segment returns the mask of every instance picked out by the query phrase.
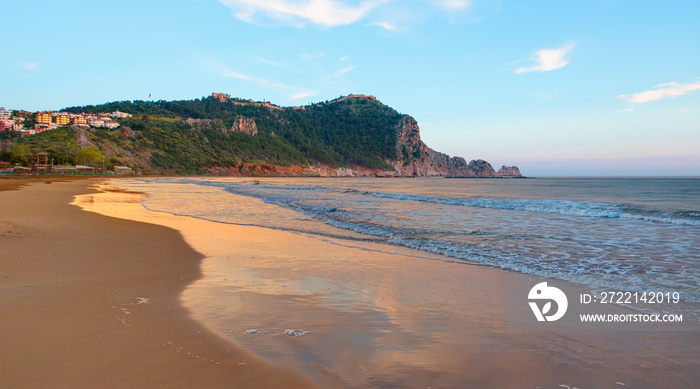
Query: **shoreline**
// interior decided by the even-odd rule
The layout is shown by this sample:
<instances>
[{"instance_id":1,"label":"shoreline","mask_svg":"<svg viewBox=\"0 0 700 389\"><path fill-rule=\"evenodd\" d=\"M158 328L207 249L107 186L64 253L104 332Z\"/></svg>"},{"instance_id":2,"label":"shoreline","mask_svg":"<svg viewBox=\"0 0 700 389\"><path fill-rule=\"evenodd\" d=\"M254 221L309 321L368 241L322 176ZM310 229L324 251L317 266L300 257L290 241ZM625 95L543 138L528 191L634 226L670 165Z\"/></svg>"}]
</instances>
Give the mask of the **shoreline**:
<instances>
[{"instance_id":1,"label":"shoreline","mask_svg":"<svg viewBox=\"0 0 700 389\"><path fill-rule=\"evenodd\" d=\"M691 370L699 355L692 347L698 340L698 333L624 333L620 332L576 333L525 332L509 330L508 298L502 287L513 280L531 282L535 277L485 266L460 266L448 262L427 260L417 251L374 243L366 244L260 227L222 223L146 210L135 201L126 201L137 195L102 188L103 192L84 199L85 208L96 212L166 225L181 232L189 245L206 256L202 263L203 277L183 291L182 301L211 332L258 355L310 377L324 387L392 386L413 387L453 387L468 384L477 387L557 387L563 385L582 387L619 387L617 382L640 387L687 384L699 379ZM242 212L264 205L260 200L227 195L227 206ZM310 331L307 336L296 338L281 333L286 327ZM261 334L245 334L246 329L259 329ZM667 374L674 378L664 382Z\"/></svg>"},{"instance_id":2,"label":"shoreline","mask_svg":"<svg viewBox=\"0 0 700 389\"><path fill-rule=\"evenodd\" d=\"M530 276L485 266L464 266L421 258L412 250L393 247L389 251L380 243L364 244L258 227L234 225L146 210L140 203L147 194L120 190L118 180L95 179L44 184L43 179L12 191L0 191L0 237L5 255L0 261L0 310L9 313L0 323L0 338L6 351L0 358L0 387L320 387L556 387L563 386L617 388L620 382L633 387L682 387L700 380L694 370L698 359L698 333L575 333L521 332L508 330L507 298L501 289L512 278L529 281ZM257 207L256 200L235 197L230 206ZM306 336L288 336L284 329L310 330ZM260 334L246 334L248 329L260 329Z\"/></svg>"},{"instance_id":3,"label":"shoreline","mask_svg":"<svg viewBox=\"0 0 700 389\"><path fill-rule=\"evenodd\" d=\"M121 388L126 387L230 387L235 384L244 387L312 387L313 383L298 375L274 365L213 335L203 325L191 318L191 313L180 304L181 291L201 277L200 263L203 256L186 244L178 231L162 226L108 217L85 211L71 204L77 195L96 192L90 187L103 178L89 180L67 180L47 185L45 179L27 182L3 182L2 187L11 190L0 191L0 225L3 257L0 268L0 308L3 313L0 329L3 352L0 356L0 387L27 388L50 387L60 388L85 387Z\"/></svg>"}]
</instances>

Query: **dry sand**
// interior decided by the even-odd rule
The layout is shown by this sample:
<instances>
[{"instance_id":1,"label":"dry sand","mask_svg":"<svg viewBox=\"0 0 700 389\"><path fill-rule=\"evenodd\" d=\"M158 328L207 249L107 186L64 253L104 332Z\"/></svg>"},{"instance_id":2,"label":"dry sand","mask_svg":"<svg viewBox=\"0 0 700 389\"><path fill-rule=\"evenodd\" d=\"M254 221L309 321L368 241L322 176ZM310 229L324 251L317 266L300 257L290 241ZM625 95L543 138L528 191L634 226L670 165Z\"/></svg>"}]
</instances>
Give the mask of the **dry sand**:
<instances>
[{"instance_id":1,"label":"dry sand","mask_svg":"<svg viewBox=\"0 0 700 389\"><path fill-rule=\"evenodd\" d=\"M313 384L294 374L272 365L210 333L202 325L191 319L188 311L179 304L179 296L185 287L201 276L199 267L202 256L185 243L178 231L165 227L113 218L82 211L71 203L76 194L91 192L87 188L91 181L55 182L51 184L3 179L0 186L11 189L24 185L21 190L0 191L0 367L0 388L126 388L309 387Z\"/></svg>"}]
</instances>

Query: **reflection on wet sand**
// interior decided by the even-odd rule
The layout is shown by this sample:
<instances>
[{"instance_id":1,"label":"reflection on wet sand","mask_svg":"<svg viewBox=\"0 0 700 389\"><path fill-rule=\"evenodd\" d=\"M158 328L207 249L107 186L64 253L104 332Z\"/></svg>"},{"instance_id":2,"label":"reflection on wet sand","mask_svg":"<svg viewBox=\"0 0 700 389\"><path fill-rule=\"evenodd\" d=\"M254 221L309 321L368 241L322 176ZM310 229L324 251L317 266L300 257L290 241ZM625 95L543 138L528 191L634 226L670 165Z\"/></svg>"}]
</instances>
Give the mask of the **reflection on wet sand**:
<instances>
[{"instance_id":1,"label":"reflection on wet sand","mask_svg":"<svg viewBox=\"0 0 700 389\"><path fill-rule=\"evenodd\" d=\"M330 238L257 227L231 225L147 211L122 197L134 194L111 192L96 195L87 207L104 214L166 225L178 229L192 247L206 256L202 264L203 278L192 284L182 295L183 304L215 333L238 344L263 357L302 372L328 387L554 387L561 385L583 387L621 387L618 383L647 385L680 386L698 381L693 369L699 362L697 333L669 334L652 337L647 333L569 334L512 332L508 330L507 285L509 278L522 275L482 266L460 265L423 258L426 253L380 244ZM245 213L249 207L267 207L261 201L231 195L227 201ZM302 337L285 334L289 329L307 331Z\"/></svg>"}]
</instances>

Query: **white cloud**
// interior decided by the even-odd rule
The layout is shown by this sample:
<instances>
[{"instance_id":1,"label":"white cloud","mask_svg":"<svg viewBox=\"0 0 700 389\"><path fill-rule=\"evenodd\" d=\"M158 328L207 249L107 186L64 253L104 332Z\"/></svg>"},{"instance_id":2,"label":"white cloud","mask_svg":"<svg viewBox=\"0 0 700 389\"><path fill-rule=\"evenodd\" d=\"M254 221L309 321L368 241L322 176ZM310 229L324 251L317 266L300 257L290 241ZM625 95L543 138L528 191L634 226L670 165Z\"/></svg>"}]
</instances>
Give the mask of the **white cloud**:
<instances>
[{"instance_id":1,"label":"white cloud","mask_svg":"<svg viewBox=\"0 0 700 389\"><path fill-rule=\"evenodd\" d=\"M315 90L311 90L307 91L303 91L296 93L291 96L292 97L290 98L295 100L313 96L317 95L319 92Z\"/></svg>"},{"instance_id":2,"label":"white cloud","mask_svg":"<svg viewBox=\"0 0 700 389\"><path fill-rule=\"evenodd\" d=\"M20 65L24 68L24 69L32 71L38 71L40 66L39 63L24 63Z\"/></svg>"},{"instance_id":3,"label":"white cloud","mask_svg":"<svg viewBox=\"0 0 700 389\"><path fill-rule=\"evenodd\" d=\"M456 11L465 9L471 6L471 0L433 0L433 4L438 7L448 11Z\"/></svg>"},{"instance_id":4,"label":"white cloud","mask_svg":"<svg viewBox=\"0 0 700 389\"><path fill-rule=\"evenodd\" d=\"M534 65L526 67L522 67L514 70L514 73L519 74L530 72L544 72L559 69L569 64L570 60L564 57L571 52L574 46L573 44L568 44L559 48L553 49L546 49L538 50L535 57L528 59L530 61L535 61Z\"/></svg>"},{"instance_id":5,"label":"white cloud","mask_svg":"<svg viewBox=\"0 0 700 389\"><path fill-rule=\"evenodd\" d=\"M234 12L234 16L246 22L252 23L256 20L255 16L260 15L271 18L284 23L299 26L311 23L325 27L341 26L355 23L365 18L375 8L388 0L365 0L357 4L349 4L345 1L335 0L218 0L221 4L229 8Z\"/></svg>"},{"instance_id":6,"label":"white cloud","mask_svg":"<svg viewBox=\"0 0 700 389\"><path fill-rule=\"evenodd\" d=\"M391 32L395 32L399 29L393 24L389 22L385 21L383 22L377 22L369 23L368 25L380 27L386 30Z\"/></svg>"},{"instance_id":7,"label":"white cloud","mask_svg":"<svg viewBox=\"0 0 700 389\"><path fill-rule=\"evenodd\" d=\"M692 83L680 84L673 82L664 83L656 86L651 90L629 95L619 95L618 98L629 102L638 103L644 103L667 98L675 98L695 90L700 89L700 80Z\"/></svg>"}]
</instances>

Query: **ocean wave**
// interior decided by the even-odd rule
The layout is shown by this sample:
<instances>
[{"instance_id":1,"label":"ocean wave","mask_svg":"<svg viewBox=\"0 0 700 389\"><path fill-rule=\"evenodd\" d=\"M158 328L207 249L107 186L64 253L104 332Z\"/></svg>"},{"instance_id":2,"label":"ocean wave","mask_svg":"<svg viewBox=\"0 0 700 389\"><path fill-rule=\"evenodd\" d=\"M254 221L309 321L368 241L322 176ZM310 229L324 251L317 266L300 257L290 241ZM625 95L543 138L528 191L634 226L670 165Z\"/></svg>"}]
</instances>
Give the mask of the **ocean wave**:
<instances>
[{"instance_id":1,"label":"ocean wave","mask_svg":"<svg viewBox=\"0 0 700 389\"><path fill-rule=\"evenodd\" d=\"M426 197L413 195L377 192L369 192L368 194L375 197L421 202L427 202L450 205L516 211L559 214L570 216L609 218L623 218L655 222L696 226L700 226L699 212L678 212L665 215L656 215L648 213L635 213L629 212L627 207L621 204L600 203L596 202L548 199L513 199L481 198L477 197L460 199Z\"/></svg>"},{"instance_id":2,"label":"ocean wave","mask_svg":"<svg viewBox=\"0 0 700 389\"><path fill-rule=\"evenodd\" d=\"M178 182L217 187L228 193L257 198L266 203L282 207L321 221L330 226L361 234L366 237L352 240L381 242L441 255L445 261L480 264L530 274L562 279L601 288L636 291L651 287L661 290L680 290L686 301L700 302L698 290L698 265L692 261L697 252L687 243L696 233L689 236L680 232L697 230L679 226L664 225L660 223L700 225L699 212L691 211L669 212L634 206L587 201L483 198L444 198L347 188L336 188L311 185L287 186L186 179ZM491 209L587 217L592 219L552 218L551 222L535 214L479 211L485 217L475 219L473 214L439 208L436 212L445 212L452 217L436 221L433 207L414 207L426 212L401 211L408 205L400 201L420 202ZM272 228L344 239L349 239L341 233L329 235L332 229L324 230L311 227L311 231L294 226L276 227L263 220L246 219L247 223L235 223L236 215L209 213L194 215L184 207L175 209L169 204L168 210L212 221ZM647 224L630 223L632 234L616 230L615 234L605 234L606 229L594 227L601 223L592 218L622 218L659 223ZM674 251L639 240L640 235L657 242L674 242ZM152 198L142 203L148 209Z\"/></svg>"},{"instance_id":3,"label":"ocean wave","mask_svg":"<svg viewBox=\"0 0 700 389\"><path fill-rule=\"evenodd\" d=\"M239 184L234 184L215 181L206 181L186 180L185 182L211 186L221 186L231 193L257 197L262 199L275 197L273 203L296 202L299 195L315 196L320 193L339 193L343 195L371 196L377 198L402 201L425 202L448 205L460 206L511 211L522 211L540 213L558 214L568 216L604 218L616 219L620 218L660 223L695 226L700 226L700 211L690 211L665 212L628 206L628 205L585 201L550 199L511 199L478 197L460 198L449 198L433 197L396 193L390 193L350 188L331 188L313 185L296 186L292 185L267 185L250 181Z\"/></svg>"}]
</instances>

